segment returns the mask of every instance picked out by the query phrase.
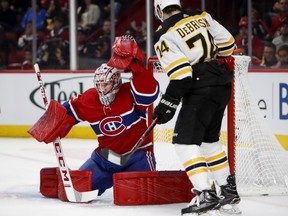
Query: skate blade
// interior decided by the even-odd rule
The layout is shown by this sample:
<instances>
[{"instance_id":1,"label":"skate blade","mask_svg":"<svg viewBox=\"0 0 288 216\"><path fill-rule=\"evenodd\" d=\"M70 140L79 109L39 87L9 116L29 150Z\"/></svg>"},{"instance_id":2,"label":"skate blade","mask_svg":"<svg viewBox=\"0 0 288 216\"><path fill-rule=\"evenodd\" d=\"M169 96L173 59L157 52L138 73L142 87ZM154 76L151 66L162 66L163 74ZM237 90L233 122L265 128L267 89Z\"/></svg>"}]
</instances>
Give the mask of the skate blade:
<instances>
[{"instance_id":1,"label":"skate blade","mask_svg":"<svg viewBox=\"0 0 288 216\"><path fill-rule=\"evenodd\" d=\"M181 216L221 216L221 214L219 210L211 210L209 211L208 211L204 213L190 213L184 214Z\"/></svg>"},{"instance_id":2,"label":"skate blade","mask_svg":"<svg viewBox=\"0 0 288 216\"><path fill-rule=\"evenodd\" d=\"M242 212L239 208L237 204L227 204L223 206L221 206L220 211L221 214L228 215L240 215Z\"/></svg>"}]
</instances>

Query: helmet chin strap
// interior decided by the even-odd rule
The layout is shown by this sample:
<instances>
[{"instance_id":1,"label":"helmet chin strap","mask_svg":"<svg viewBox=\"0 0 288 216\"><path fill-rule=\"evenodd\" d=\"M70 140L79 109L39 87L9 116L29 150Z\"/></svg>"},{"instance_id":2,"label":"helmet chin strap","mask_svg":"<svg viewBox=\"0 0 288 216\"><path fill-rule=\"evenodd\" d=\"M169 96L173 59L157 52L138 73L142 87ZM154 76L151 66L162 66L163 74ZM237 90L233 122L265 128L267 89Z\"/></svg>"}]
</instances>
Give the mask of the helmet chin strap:
<instances>
[{"instance_id":1,"label":"helmet chin strap","mask_svg":"<svg viewBox=\"0 0 288 216\"><path fill-rule=\"evenodd\" d=\"M103 112L106 116L107 115L106 110L107 109L111 110L110 104L109 106L103 106Z\"/></svg>"},{"instance_id":2,"label":"helmet chin strap","mask_svg":"<svg viewBox=\"0 0 288 216\"><path fill-rule=\"evenodd\" d=\"M162 22L163 22L163 16L164 16L163 12L160 8L158 4L156 8L155 11L156 9L155 13L157 18Z\"/></svg>"}]
</instances>

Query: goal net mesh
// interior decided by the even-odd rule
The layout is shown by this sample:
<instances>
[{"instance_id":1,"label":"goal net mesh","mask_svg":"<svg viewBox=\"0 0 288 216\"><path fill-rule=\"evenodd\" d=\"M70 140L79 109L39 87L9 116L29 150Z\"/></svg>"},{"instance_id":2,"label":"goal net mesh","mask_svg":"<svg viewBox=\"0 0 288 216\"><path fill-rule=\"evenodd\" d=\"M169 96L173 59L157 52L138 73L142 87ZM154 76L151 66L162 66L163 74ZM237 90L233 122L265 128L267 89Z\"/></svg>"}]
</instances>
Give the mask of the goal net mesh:
<instances>
[{"instance_id":1,"label":"goal net mesh","mask_svg":"<svg viewBox=\"0 0 288 216\"><path fill-rule=\"evenodd\" d=\"M248 68L251 57L245 56L234 56L235 60L234 65L235 70L234 89L234 111L233 115L229 115L229 118L234 118L234 126L228 128L227 124L228 116L226 111L223 119L220 142L226 150L228 145L227 131L233 131L234 137L232 141L234 154L231 156L228 151L228 157L234 157L233 159L238 190L240 195L248 196L251 195L281 195L288 194L288 154L278 141L265 120L261 115L255 99L253 97L248 78ZM154 142L172 143L173 128L176 121L175 116L171 121L163 125L157 125L153 131ZM161 83L163 83L163 70L159 62L156 57L151 57L148 62L148 69L153 70L155 78L160 77L159 73L162 73L161 78ZM163 93L168 83L168 79L161 88ZM154 104L158 104L157 100Z\"/></svg>"}]
</instances>

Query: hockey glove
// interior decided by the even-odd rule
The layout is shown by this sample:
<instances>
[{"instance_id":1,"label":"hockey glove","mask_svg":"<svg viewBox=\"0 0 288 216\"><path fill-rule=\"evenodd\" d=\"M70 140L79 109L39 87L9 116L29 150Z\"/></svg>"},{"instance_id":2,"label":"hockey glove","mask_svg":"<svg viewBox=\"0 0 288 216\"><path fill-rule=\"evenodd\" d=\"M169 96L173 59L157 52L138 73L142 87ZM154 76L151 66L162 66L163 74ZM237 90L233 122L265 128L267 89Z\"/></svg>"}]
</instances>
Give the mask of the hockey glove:
<instances>
[{"instance_id":1,"label":"hockey glove","mask_svg":"<svg viewBox=\"0 0 288 216\"><path fill-rule=\"evenodd\" d=\"M112 47L113 53L110 59L107 64L108 64L108 66L114 67L126 70L132 62L133 61L137 60L141 62L145 60L146 58L142 51L141 50L138 46L135 40L132 36L128 35L124 35L121 37L116 37L116 38Z\"/></svg>"},{"instance_id":2,"label":"hockey glove","mask_svg":"<svg viewBox=\"0 0 288 216\"><path fill-rule=\"evenodd\" d=\"M158 105L155 108L152 117L154 119L158 117L158 121L157 124L164 124L171 120L175 114L177 108L181 100L173 98L166 94L164 94L161 99Z\"/></svg>"}]
</instances>

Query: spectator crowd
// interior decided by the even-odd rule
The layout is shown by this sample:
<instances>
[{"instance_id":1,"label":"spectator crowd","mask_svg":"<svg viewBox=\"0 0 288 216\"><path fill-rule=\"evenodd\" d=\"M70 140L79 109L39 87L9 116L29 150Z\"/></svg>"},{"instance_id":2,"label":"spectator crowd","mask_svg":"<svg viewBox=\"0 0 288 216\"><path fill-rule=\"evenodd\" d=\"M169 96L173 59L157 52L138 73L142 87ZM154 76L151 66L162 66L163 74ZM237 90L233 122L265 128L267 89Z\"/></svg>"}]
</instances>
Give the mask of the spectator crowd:
<instances>
[{"instance_id":1,"label":"spectator crowd","mask_svg":"<svg viewBox=\"0 0 288 216\"><path fill-rule=\"evenodd\" d=\"M276 0L274 4L272 9L272 13L269 13L269 16L262 16L266 19L263 19L258 10L254 7L251 11L252 35L251 43L252 43L252 67L269 68L288 68L288 0ZM235 37L237 46L242 52L242 54L248 55L248 20L247 16L242 16L238 24L239 32Z\"/></svg>"},{"instance_id":2,"label":"spectator crowd","mask_svg":"<svg viewBox=\"0 0 288 216\"><path fill-rule=\"evenodd\" d=\"M69 13L68 0L37 0L36 3L37 54L37 61L41 68L46 69L69 69ZM32 34L32 16L33 12L31 2L33 1L22 1L0 0L0 69L32 69L32 42L35 38ZM110 40L110 31L111 27L110 14L110 1L104 0L78 0L77 5L77 38L78 54L80 58L96 60L100 62L104 62L109 58L111 53ZM126 0L114 0L114 10L116 19L126 4Z\"/></svg>"},{"instance_id":3,"label":"spectator crowd","mask_svg":"<svg viewBox=\"0 0 288 216\"><path fill-rule=\"evenodd\" d=\"M269 14L262 14L257 10L257 6L252 8L251 14L252 26L252 67L269 68L288 68L288 0L276 0ZM31 1L4 0L0 0L0 69L32 69L32 42L34 38L32 34L32 12ZM37 61L42 69L69 69L69 13L68 0L37 0L37 20L36 24L37 32ZM111 10L110 0L77 0L77 46L79 59L83 66L82 69L92 69L87 67L87 62L96 62L98 65L106 61L111 56L111 40L110 36L111 26L110 14ZM238 33L234 36L238 47L244 55L248 55L248 19L246 15L241 17L235 29L238 28ZM115 0L114 7L115 18L114 22L118 25L118 18L123 10L131 5L128 0ZM139 41L140 45L145 43L145 35L138 35L132 24L126 32L132 34Z\"/></svg>"}]
</instances>

